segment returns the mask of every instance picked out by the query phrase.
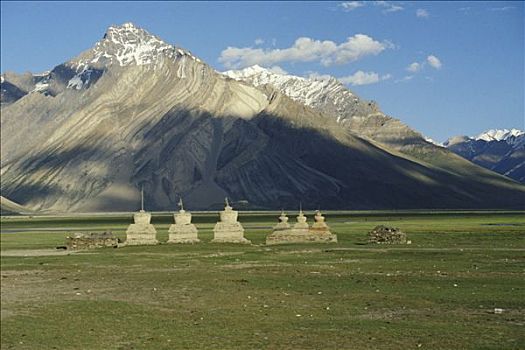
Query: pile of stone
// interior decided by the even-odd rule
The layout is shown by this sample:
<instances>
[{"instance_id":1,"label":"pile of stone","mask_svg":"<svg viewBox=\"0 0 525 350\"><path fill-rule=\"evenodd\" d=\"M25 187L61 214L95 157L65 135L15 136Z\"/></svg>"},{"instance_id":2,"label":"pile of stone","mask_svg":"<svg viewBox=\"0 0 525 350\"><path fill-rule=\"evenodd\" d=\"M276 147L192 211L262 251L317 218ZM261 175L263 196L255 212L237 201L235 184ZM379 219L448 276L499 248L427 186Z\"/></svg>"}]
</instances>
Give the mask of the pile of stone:
<instances>
[{"instance_id":1,"label":"pile of stone","mask_svg":"<svg viewBox=\"0 0 525 350\"><path fill-rule=\"evenodd\" d=\"M368 243L387 244L407 244L407 235L398 228L389 227L382 225L378 225L373 230L368 233Z\"/></svg>"},{"instance_id":2,"label":"pile of stone","mask_svg":"<svg viewBox=\"0 0 525 350\"><path fill-rule=\"evenodd\" d=\"M106 231L108 232L77 232L72 234L66 237L66 245L67 249L76 250L89 249L105 247L112 247L117 248L120 241L117 237L113 236L112 232Z\"/></svg>"},{"instance_id":3,"label":"pile of stone","mask_svg":"<svg viewBox=\"0 0 525 350\"><path fill-rule=\"evenodd\" d=\"M296 218L297 221L292 228L288 222L288 218L284 212L284 210L279 218L279 223L274 227L273 231L266 239L266 244L269 245L291 243L307 243L311 242L322 243L326 243L337 242L337 236L331 233L329 228L325 221L324 217L320 211L316 211L316 215L314 216L315 222L311 228L307 222L307 218L300 208L299 214Z\"/></svg>"}]
</instances>

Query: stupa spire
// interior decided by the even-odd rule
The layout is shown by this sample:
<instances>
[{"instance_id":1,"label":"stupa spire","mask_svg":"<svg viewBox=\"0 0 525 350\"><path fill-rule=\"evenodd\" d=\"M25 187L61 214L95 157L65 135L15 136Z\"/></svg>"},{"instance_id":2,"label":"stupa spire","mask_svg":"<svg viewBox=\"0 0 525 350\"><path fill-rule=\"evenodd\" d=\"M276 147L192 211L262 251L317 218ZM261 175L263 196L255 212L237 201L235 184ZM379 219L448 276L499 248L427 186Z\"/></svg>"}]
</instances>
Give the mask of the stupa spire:
<instances>
[{"instance_id":1,"label":"stupa spire","mask_svg":"<svg viewBox=\"0 0 525 350\"><path fill-rule=\"evenodd\" d=\"M141 187L141 211L144 211L144 197L143 184Z\"/></svg>"}]
</instances>

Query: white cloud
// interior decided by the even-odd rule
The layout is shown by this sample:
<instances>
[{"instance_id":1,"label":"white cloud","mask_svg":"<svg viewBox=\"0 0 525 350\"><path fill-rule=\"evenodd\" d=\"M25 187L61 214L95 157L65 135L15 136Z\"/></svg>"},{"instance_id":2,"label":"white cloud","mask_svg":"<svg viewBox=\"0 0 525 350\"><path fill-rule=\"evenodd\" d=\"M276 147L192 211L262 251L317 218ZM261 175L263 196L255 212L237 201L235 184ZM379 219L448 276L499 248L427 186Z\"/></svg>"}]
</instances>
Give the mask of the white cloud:
<instances>
[{"instance_id":1,"label":"white cloud","mask_svg":"<svg viewBox=\"0 0 525 350\"><path fill-rule=\"evenodd\" d=\"M387 74L380 77L378 73L374 72L364 72L360 70L352 75L338 78L338 80L345 84L348 84L354 86L367 85L376 83L382 80L386 80L391 78L391 74Z\"/></svg>"},{"instance_id":2,"label":"white cloud","mask_svg":"<svg viewBox=\"0 0 525 350\"><path fill-rule=\"evenodd\" d=\"M428 18L429 16L429 14L427 10L423 9L417 9L416 12L416 16L419 18Z\"/></svg>"},{"instance_id":3,"label":"white cloud","mask_svg":"<svg viewBox=\"0 0 525 350\"><path fill-rule=\"evenodd\" d=\"M414 73L419 71L423 68L423 64L416 62L415 62L411 64L406 68L407 71L412 72Z\"/></svg>"},{"instance_id":4,"label":"white cloud","mask_svg":"<svg viewBox=\"0 0 525 350\"><path fill-rule=\"evenodd\" d=\"M383 13L388 13L400 11L404 9L403 7L398 4L400 3L389 1L375 1L374 4L383 8Z\"/></svg>"},{"instance_id":5,"label":"white cloud","mask_svg":"<svg viewBox=\"0 0 525 350\"><path fill-rule=\"evenodd\" d=\"M343 11L348 12L352 11L356 9L365 5L363 1L351 1L347 2L343 2L338 5L343 8Z\"/></svg>"},{"instance_id":6,"label":"white cloud","mask_svg":"<svg viewBox=\"0 0 525 350\"><path fill-rule=\"evenodd\" d=\"M394 81L395 83L406 82L412 80L414 76L413 75L410 75L406 76L400 79L398 79Z\"/></svg>"},{"instance_id":7,"label":"white cloud","mask_svg":"<svg viewBox=\"0 0 525 350\"><path fill-rule=\"evenodd\" d=\"M490 8L491 11L506 11L516 8L513 6L503 6L505 7Z\"/></svg>"},{"instance_id":8,"label":"white cloud","mask_svg":"<svg viewBox=\"0 0 525 350\"><path fill-rule=\"evenodd\" d=\"M313 62L317 61L326 67L335 64L343 64L361 59L366 56L379 54L385 49L394 47L390 42L380 42L364 34L357 34L351 37L348 37L346 41L339 44L329 40L322 41L304 37L298 38L291 47L280 49L267 49L247 47L245 48L229 47L222 51L218 61L228 68L241 68L257 64L264 66L270 66L280 62Z\"/></svg>"},{"instance_id":9,"label":"white cloud","mask_svg":"<svg viewBox=\"0 0 525 350\"><path fill-rule=\"evenodd\" d=\"M387 80L392 78L392 74L385 74L381 76L375 72L366 72L359 70L352 75L335 78L339 81L344 84L355 86L372 84L376 83L380 81ZM309 71L306 76L308 79L319 80L328 80L334 77L330 75L326 74L322 74L315 72Z\"/></svg>"},{"instance_id":10,"label":"white cloud","mask_svg":"<svg viewBox=\"0 0 525 350\"><path fill-rule=\"evenodd\" d=\"M424 69L427 64L434 68L439 70L442 67L442 63L439 58L434 55L431 55L427 56L426 60L422 62L414 62L410 64L410 65L406 67L406 70L412 73L416 73L419 72Z\"/></svg>"},{"instance_id":11,"label":"white cloud","mask_svg":"<svg viewBox=\"0 0 525 350\"><path fill-rule=\"evenodd\" d=\"M382 13L385 14L404 10L404 6L401 6L402 2L392 1L373 1L374 5L382 9ZM361 7L364 7L370 3L366 1L346 1L348 2L343 2L338 5L340 7L346 12L349 12Z\"/></svg>"},{"instance_id":12,"label":"white cloud","mask_svg":"<svg viewBox=\"0 0 525 350\"><path fill-rule=\"evenodd\" d=\"M265 41L263 39L259 38L257 38L256 40L255 38L254 44L258 46L264 44Z\"/></svg>"},{"instance_id":13,"label":"white cloud","mask_svg":"<svg viewBox=\"0 0 525 350\"><path fill-rule=\"evenodd\" d=\"M427 58L427 63L428 61L429 65L436 69L440 69L442 67L442 63L441 63L440 59L433 55L429 55Z\"/></svg>"}]
</instances>

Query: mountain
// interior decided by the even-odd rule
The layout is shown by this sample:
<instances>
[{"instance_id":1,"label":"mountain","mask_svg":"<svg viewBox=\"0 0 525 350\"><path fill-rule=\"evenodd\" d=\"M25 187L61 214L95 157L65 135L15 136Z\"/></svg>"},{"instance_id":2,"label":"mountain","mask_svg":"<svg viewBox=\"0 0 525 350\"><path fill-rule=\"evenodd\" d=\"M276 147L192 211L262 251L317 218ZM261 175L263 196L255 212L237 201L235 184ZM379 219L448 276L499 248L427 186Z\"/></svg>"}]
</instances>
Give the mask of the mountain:
<instances>
[{"instance_id":1,"label":"mountain","mask_svg":"<svg viewBox=\"0 0 525 350\"><path fill-rule=\"evenodd\" d=\"M31 210L2 196L0 196L0 215L28 215L33 214L35 213Z\"/></svg>"},{"instance_id":2,"label":"mountain","mask_svg":"<svg viewBox=\"0 0 525 350\"><path fill-rule=\"evenodd\" d=\"M506 141L510 144L515 144L514 140L521 138L522 141L525 134L525 132L517 129L510 129L512 130L504 129L492 129L478 135L475 139L478 140L483 140L488 142L493 141Z\"/></svg>"},{"instance_id":3,"label":"mountain","mask_svg":"<svg viewBox=\"0 0 525 350\"><path fill-rule=\"evenodd\" d=\"M31 92L40 91L44 92L49 72L41 74L34 75L30 73L27 73L19 75L11 72L6 73L1 75L0 80L0 89L1 93L0 98L0 103L4 106L14 102Z\"/></svg>"},{"instance_id":4,"label":"mountain","mask_svg":"<svg viewBox=\"0 0 525 350\"><path fill-rule=\"evenodd\" d=\"M246 82L257 87L270 86L294 100L324 114L332 116L341 127L356 135L390 151L397 151L409 158L440 169L463 176L486 178L495 177L491 173L464 160L440 144L422 135L397 119L383 113L375 102L361 99L335 78L327 76L314 76L310 78L301 77L275 72L256 65L242 70L232 70L222 73L227 76L238 81Z\"/></svg>"},{"instance_id":5,"label":"mountain","mask_svg":"<svg viewBox=\"0 0 525 350\"><path fill-rule=\"evenodd\" d=\"M516 129L506 130L508 129L496 130L498 129L485 132L476 137L458 136L449 139L443 144L451 151L481 166L509 177L524 184L525 182L525 132Z\"/></svg>"},{"instance_id":6,"label":"mountain","mask_svg":"<svg viewBox=\"0 0 525 350\"><path fill-rule=\"evenodd\" d=\"M362 102L334 80L328 81L331 87L348 96L347 124L353 125L353 115L369 116L377 114L377 119L359 124L364 136L342 125L341 119L329 107L319 108L297 100L269 84L259 85L236 80L217 72L188 51L167 43L130 23L119 26L112 26L93 48L39 76L3 74L2 84L10 83L26 93L19 98L1 102L2 195L34 210L55 211L72 211L137 210L140 202L140 189L144 187L146 210L169 210L175 208L180 195L191 209L216 209L221 208L225 195L244 208L296 208L301 200L304 207L333 209L454 208L522 208L525 187L493 172L481 168L444 149L422 141L426 145L442 153L448 164L456 162L459 168L452 171L417 158L367 136L371 134L391 140L396 133L420 135L400 123L381 114L373 103ZM396 126L397 130L383 129L379 122L383 117L385 124Z\"/></svg>"},{"instance_id":7,"label":"mountain","mask_svg":"<svg viewBox=\"0 0 525 350\"><path fill-rule=\"evenodd\" d=\"M376 102L363 100L347 89L346 86L333 77L324 76L308 78L276 73L256 65L237 71L225 71L225 75L238 81L243 81L258 87L268 85L276 89L293 100L320 112L335 117L337 122L361 137L377 141L397 150L402 150L408 140L416 140L421 143L427 143L421 134L411 129L400 121L383 114Z\"/></svg>"}]
</instances>

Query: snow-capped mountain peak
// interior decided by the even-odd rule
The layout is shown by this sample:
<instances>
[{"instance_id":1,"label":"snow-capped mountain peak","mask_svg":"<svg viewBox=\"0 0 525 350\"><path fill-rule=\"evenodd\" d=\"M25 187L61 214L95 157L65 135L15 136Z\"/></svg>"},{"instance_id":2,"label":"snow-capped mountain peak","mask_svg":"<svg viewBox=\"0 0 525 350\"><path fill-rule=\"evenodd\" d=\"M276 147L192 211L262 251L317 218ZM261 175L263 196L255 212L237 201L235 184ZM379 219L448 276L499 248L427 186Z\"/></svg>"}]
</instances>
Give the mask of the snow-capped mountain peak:
<instances>
[{"instance_id":1,"label":"snow-capped mountain peak","mask_svg":"<svg viewBox=\"0 0 525 350\"><path fill-rule=\"evenodd\" d=\"M91 49L86 51L68 63L76 73L67 83L67 88L79 90L88 86L94 79L96 80L107 67L114 65L121 66L121 67L135 65L140 66L147 65L156 70L157 65L167 60L176 60L181 59L181 67L177 73L179 77L183 78L184 76L182 68L188 59L198 62L202 61L194 56L189 51L172 45L165 42L156 36L151 34L145 30L129 22L119 26L110 26L101 40Z\"/></svg>"},{"instance_id":2,"label":"snow-capped mountain peak","mask_svg":"<svg viewBox=\"0 0 525 350\"><path fill-rule=\"evenodd\" d=\"M525 143L525 131L513 128L514 129L494 129L488 130L474 137L462 136L458 136L449 138L444 144L447 147L460 143L464 143L469 141L474 142L479 141L488 142L486 143L504 141L515 148L522 147Z\"/></svg>"},{"instance_id":3,"label":"snow-capped mountain peak","mask_svg":"<svg viewBox=\"0 0 525 350\"><path fill-rule=\"evenodd\" d=\"M479 165L514 179L525 184L525 132L517 129L492 129L480 134L476 137L458 136L450 138L445 144L448 149L457 154Z\"/></svg>"},{"instance_id":4,"label":"snow-capped mountain peak","mask_svg":"<svg viewBox=\"0 0 525 350\"><path fill-rule=\"evenodd\" d=\"M481 140L489 142L492 141L506 141L512 137L518 137L525 134L525 132L517 129L492 129L487 131L480 134L473 139L477 140Z\"/></svg>"},{"instance_id":5,"label":"snow-capped mountain peak","mask_svg":"<svg viewBox=\"0 0 525 350\"><path fill-rule=\"evenodd\" d=\"M321 107L326 108L327 102L333 110L341 113L360 109L359 105L363 102L334 77L326 76L311 76L307 78L303 77L280 73L277 68L264 68L258 65L256 65L240 70L230 70L222 73L235 80L247 82L256 86L270 85L289 97L294 100L312 108ZM343 118L338 117L338 121L342 121Z\"/></svg>"},{"instance_id":6,"label":"snow-capped mountain peak","mask_svg":"<svg viewBox=\"0 0 525 350\"><path fill-rule=\"evenodd\" d=\"M252 76L262 74L271 74L272 72L268 69L262 67L256 64L256 65L251 66L240 70L231 70L223 72L223 74L233 79L237 80L241 80L252 77Z\"/></svg>"},{"instance_id":7,"label":"snow-capped mountain peak","mask_svg":"<svg viewBox=\"0 0 525 350\"><path fill-rule=\"evenodd\" d=\"M194 56L188 51L169 44L132 23L125 23L120 26L110 26L107 30L102 40L96 43L94 48L86 52L72 62L81 69L87 66L94 65L101 65L105 66L115 64L120 66L137 65L145 65L155 63L159 60L165 58L175 59L179 57L186 56L191 58L200 62L200 60Z\"/></svg>"},{"instance_id":8,"label":"snow-capped mountain peak","mask_svg":"<svg viewBox=\"0 0 525 350\"><path fill-rule=\"evenodd\" d=\"M223 72L224 75L236 80L249 80L256 85L273 84L285 83L290 81L301 82L304 84L309 84L322 83L324 84L317 84L321 87L326 87L329 85L339 85L346 89L343 84L334 77L326 75L312 75L307 78L283 73L281 69L275 68L265 68L258 65L254 65L240 70L231 70Z\"/></svg>"}]
</instances>

